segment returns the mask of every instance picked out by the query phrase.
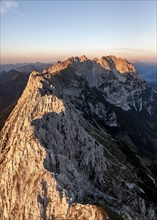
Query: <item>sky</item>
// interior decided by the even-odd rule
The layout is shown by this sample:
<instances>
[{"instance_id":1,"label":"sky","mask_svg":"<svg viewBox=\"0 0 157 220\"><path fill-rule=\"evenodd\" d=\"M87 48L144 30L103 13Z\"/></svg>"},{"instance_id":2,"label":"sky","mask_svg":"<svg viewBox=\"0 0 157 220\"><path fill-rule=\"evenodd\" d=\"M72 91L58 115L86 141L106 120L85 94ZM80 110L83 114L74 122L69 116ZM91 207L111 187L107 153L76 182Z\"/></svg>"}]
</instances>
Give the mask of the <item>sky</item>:
<instances>
[{"instance_id":1,"label":"sky","mask_svg":"<svg viewBox=\"0 0 157 220\"><path fill-rule=\"evenodd\" d=\"M128 1L123 0L97 1L74 1L33 0L0 0L1 32L1 41L0 58L1 64L7 63L28 62L52 62L58 60L63 60L71 56L79 56L85 54L88 58L99 57L107 55L113 55L131 60L137 60L145 62L156 62L156 16L156 4L156 0L135 0Z\"/></svg>"}]
</instances>

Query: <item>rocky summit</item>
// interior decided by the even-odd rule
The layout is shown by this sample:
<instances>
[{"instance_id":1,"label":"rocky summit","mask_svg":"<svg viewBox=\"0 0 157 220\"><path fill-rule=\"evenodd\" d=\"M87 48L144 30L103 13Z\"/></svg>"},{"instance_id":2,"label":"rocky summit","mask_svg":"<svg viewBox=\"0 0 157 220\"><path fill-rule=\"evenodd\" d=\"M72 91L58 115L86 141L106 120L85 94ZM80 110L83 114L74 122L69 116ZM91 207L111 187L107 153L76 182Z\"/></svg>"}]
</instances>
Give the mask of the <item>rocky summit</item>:
<instances>
[{"instance_id":1,"label":"rocky summit","mask_svg":"<svg viewBox=\"0 0 157 220\"><path fill-rule=\"evenodd\" d=\"M126 60L110 56L90 60L85 56L80 57L72 57L63 62L58 62L41 73L35 71L31 73L27 86L1 131L0 158L0 219L5 220L51 220L104 220L108 219L115 220L157 220L157 119L156 115L157 109L157 93L146 83L133 66Z\"/></svg>"}]
</instances>

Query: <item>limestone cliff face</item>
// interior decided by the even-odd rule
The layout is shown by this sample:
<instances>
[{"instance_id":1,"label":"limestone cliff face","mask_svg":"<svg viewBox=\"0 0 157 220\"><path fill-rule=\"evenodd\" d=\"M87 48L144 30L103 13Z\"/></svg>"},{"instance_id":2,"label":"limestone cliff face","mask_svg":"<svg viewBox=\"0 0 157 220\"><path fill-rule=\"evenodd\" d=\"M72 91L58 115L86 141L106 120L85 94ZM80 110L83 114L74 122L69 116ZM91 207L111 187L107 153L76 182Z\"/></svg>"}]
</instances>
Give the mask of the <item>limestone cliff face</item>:
<instances>
[{"instance_id":1,"label":"limestone cliff face","mask_svg":"<svg viewBox=\"0 0 157 220\"><path fill-rule=\"evenodd\" d=\"M137 219L154 220L156 217L156 199L150 196L156 193L155 183L151 178L151 173L147 173L142 166L138 164L144 175L140 177L138 172L135 168L135 164L128 157L127 153L124 152L124 147L122 142L118 141L115 137L108 134L102 125L103 122L109 127L120 127L118 116L115 112L116 107L111 109L112 105L104 98L100 83L104 76L109 77L108 70L96 61L90 61L84 56L80 58L71 58L63 63L58 63L42 74L34 71L31 75L28 83L21 97L6 123L1 133L0 184L0 219L6 220L11 219L19 220L28 219L38 219L73 220L78 219L83 220L88 219L92 220L115 219ZM114 70L109 74L121 77L120 72ZM148 180L148 184L143 185L143 176ZM148 193L149 183L153 185ZM140 88L145 89L145 82ZM117 77L117 83L121 79ZM132 84L136 87L136 82ZM125 149L129 149L126 144Z\"/></svg>"},{"instance_id":2,"label":"limestone cliff face","mask_svg":"<svg viewBox=\"0 0 157 220\"><path fill-rule=\"evenodd\" d=\"M63 101L54 96L41 96L38 90L42 87L42 83L39 81L43 79L37 72L33 72L30 78L27 86L22 96L19 100L17 105L10 116L1 134L1 168L0 172L1 176L0 185L1 185L0 192L0 219L19 219L55 219L59 220L64 219L76 219L74 212L73 214L74 207L69 208L69 199L65 194L64 190L58 190L59 186L53 173L44 168L44 160L46 157L46 152L39 141L36 137L34 127L31 121L42 118L45 113L52 112L58 114L62 114L65 110ZM76 203L75 206L75 213L77 208L81 214L78 219L101 219L101 210L93 205L80 205ZM41 126L39 133L44 135L44 131ZM53 159L50 163L54 163ZM59 137L56 137L60 142Z\"/></svg>"}]
</instances>

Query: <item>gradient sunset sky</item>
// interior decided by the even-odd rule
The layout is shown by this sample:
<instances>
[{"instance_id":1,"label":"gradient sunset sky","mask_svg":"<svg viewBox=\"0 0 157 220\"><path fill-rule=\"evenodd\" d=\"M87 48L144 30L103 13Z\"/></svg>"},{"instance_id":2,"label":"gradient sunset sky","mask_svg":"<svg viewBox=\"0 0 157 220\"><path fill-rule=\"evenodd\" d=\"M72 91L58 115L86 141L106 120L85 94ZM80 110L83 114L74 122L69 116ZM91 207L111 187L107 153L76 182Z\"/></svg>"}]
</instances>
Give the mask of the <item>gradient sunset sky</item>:
<instances>
[{"instance_id":1,"label":"gradient sunset sky","mask_svg":"<svg viewBox=\"0 0 157 220\"><path fill-rule=\"evenodd\" d=\"M113 1L63 1L29 0L25 1L21 0L0 0L1 28L1 63L32 62L50 62L58 60L62 60L70 56L78 56L84 54L90 58L95 57L100 57L106 55L115 55L119 57L124 57L130 60L136 60L152 62L156 62L156 1L152 0L144 1L140 0L122 1L117 0Z\"/></svg>"}]
</instances>

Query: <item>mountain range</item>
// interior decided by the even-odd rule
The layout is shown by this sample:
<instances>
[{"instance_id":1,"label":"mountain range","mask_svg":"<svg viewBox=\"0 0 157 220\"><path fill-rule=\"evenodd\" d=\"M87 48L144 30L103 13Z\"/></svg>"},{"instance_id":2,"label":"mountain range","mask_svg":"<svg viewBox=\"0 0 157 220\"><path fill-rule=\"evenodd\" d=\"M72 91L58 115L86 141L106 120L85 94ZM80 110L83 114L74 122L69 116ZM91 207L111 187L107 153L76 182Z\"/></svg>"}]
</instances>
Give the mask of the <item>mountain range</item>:
<instances>
[{"instance_id":1,"label":"mountain range","mask_svg":"<svg viewBox=\"0 0 157 220\"><path fill-rule=\"evenodd\" d=\"M1 132L0 183L0 218L4 220L13 219L42 219L69 220L82 219L99 220L103 219L150 220L157 220L157 115L157 92L139 75L134 66L125 59L118 58L114 56L106 56L99 59L89 59L85 56L72 57L62 62L58 62L41 72L37 71L32 72L25 88L8 118Z\"/></svg>"},{"instance_id":2,"label":"mountain range","mask_svg":"<svg viewBox=\"0 0 157 220\"><path fill-rule=\"evenodd\" d=\"M19 72L30 73L35 70L38 71L44 71L42 70L49 67L53 64L51 63L42 63L38 62L34 63L28 63L24 62L26 63L9 64L4 64L0 65L0 72L8 72L12 70L15 70Z\"/></svg>"},{"instance_id":3,"label":"mountain range","mask_svg":"<svg viewBox=\"0 0 157 220\"><path fill-rule=\"evenodd\" d=\"M153 88L157 91L157 64L155 63L149 63L139 62L135 62L133 63L139 74L140 73L142 76L151 86Z\"/></svg>"},{"instance_id":4,"label":"mountain range","mask_svg":"<svg viewBox=\"0 0 157 220\"><path fill-rule=\"evenodd\" d=\"M35 70L41 72L45 69L50 67L53 63L42 63L38 62L36 63L24 63L10 64L6 64L0 65L0 129L2 128L6 120L16 103L18 99L21 95L27 83L30 73ZM137 61L139 62L133 62L134 65L137 71L156 92L157 90L157 75L156 64L148 63L144 63Z\"/></svg>"}]
</instances>

